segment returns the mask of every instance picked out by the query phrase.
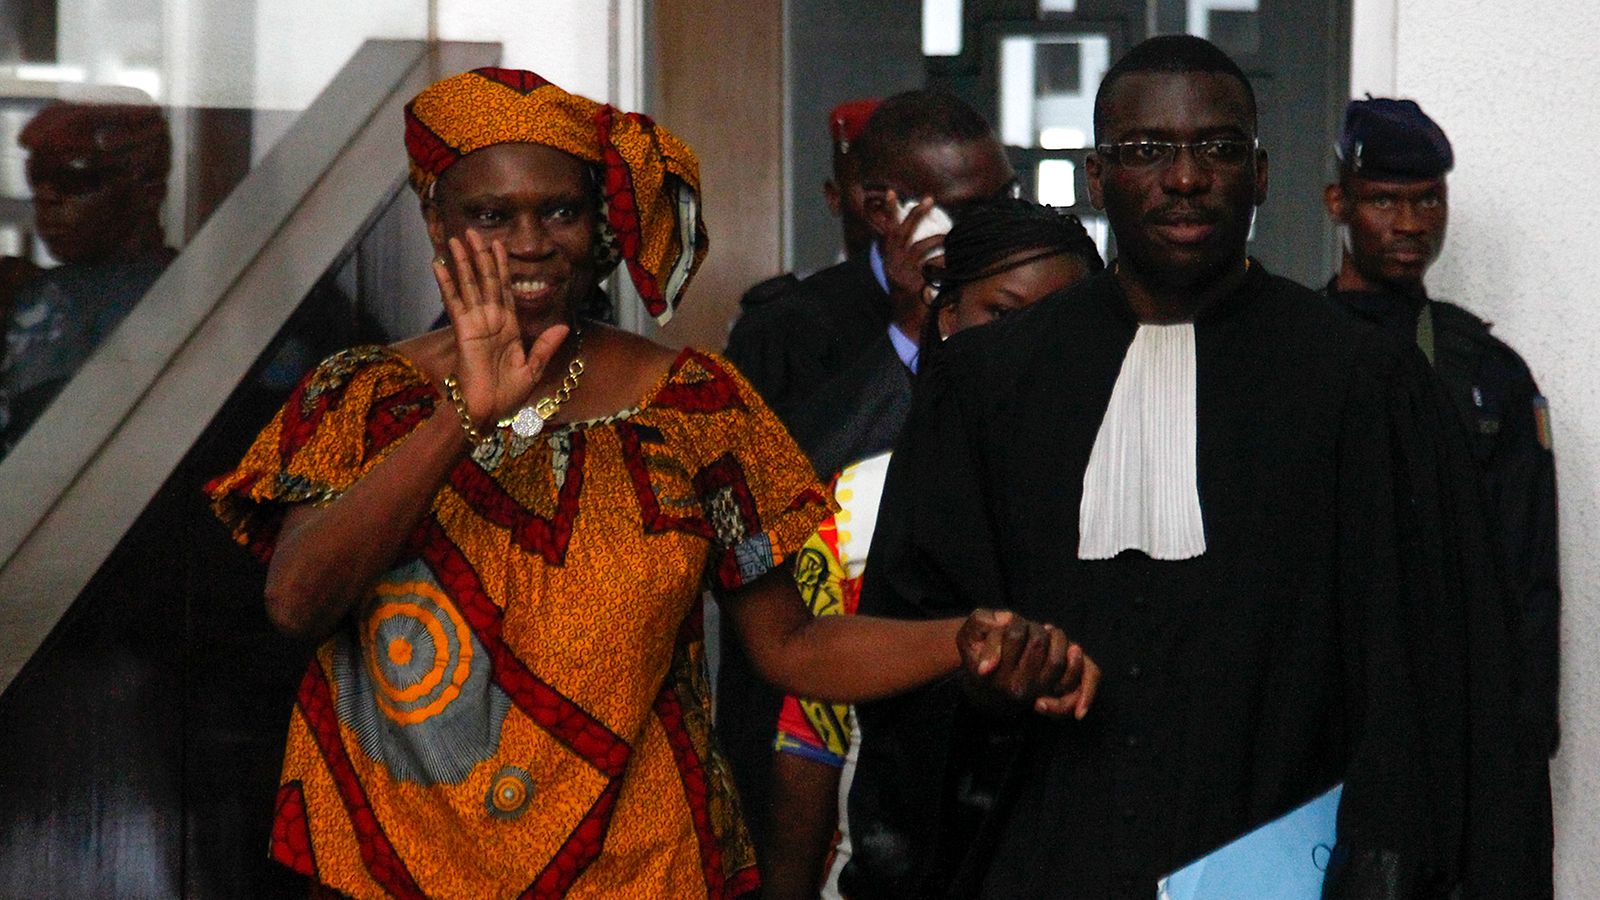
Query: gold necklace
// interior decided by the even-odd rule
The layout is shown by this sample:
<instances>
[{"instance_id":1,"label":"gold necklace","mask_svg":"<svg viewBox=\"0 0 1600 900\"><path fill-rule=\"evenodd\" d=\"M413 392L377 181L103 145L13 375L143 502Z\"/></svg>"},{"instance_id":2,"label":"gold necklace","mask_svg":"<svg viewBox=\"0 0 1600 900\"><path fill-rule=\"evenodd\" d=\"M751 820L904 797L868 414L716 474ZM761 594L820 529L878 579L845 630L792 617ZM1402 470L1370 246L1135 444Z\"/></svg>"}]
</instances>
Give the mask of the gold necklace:
<instances>
[{"instance_id":1,"label":"gold necklace","mask_svg":"<svg viewBox=\"0 0 1600 900\"><path fill-rule=\"evenodd\" d=\"M497 422L497 427L509 427L514 434L525 439L532 438L540 433L549 419L569 400L585 368L581 352L583 335L581 330L575 332L576 344L573 358L569 364L567 372L555 393L544 397L532 404L524 406L512 415Z\"/></svg>"}]
</instances>

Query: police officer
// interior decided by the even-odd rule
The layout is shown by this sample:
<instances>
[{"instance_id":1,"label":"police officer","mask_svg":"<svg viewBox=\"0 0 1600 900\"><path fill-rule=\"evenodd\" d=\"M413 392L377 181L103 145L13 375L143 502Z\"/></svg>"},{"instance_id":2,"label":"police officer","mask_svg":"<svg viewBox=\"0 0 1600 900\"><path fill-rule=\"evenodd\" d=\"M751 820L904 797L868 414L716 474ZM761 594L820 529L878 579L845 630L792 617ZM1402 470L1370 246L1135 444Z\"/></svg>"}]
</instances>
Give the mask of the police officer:
<instances>
[{"instance_id":1,"label":"police officer","mask_svg":"<svg viewBox=\"0 0 1600 900\"><path fill-rule=\"evenodd\" d=\"M1423 276L1441 251L1448 218L1446 175L1454 165L1451 145L1441 128L1413 101L1370 97L1349 103L1338 149L1338 182L1325 187L1325 205L1344 235L1343 265L1327 287L1328 296L1358 316L1414 339L1433 367L1459 416L1476 462L1502 576L1517 617L1519 726L1542 758L1557 748L1558 621L1560 602L1557 548L1557 499L1548 405L1526 364L1515 351L1490 333L1490 324L1457 305L1428 297Z\"/></svg>"}]
</instances>

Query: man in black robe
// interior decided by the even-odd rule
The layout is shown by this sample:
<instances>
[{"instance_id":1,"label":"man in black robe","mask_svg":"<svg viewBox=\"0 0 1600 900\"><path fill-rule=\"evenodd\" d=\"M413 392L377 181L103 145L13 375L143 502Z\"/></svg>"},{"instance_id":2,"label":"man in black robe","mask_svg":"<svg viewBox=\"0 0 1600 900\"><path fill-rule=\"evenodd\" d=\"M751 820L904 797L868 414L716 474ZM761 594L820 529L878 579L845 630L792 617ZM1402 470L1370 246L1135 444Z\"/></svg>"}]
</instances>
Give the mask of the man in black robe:
<instances>
[{"instance_id":1,"label":"man in black robe","mask_svg":"<svg viewBox=\"0 0 1600 900\"><path fill-rule=\"evenodd\" d=\"M1062 628L1105 672L1094 706L1082 720L988 713L961 679L859 709L863 746L850 804L855 853L841 887L849 897L1150 898L1160 877L1344 782L1327 896L1374 898L1524 896L1540 865L1500 829L1534 813L1502 724L1510 708L1505 625L1494 601L1468 465L1419 354L1245 257L1252 210L1266 197L1267 156L1257 148L1254 94L1236 64L1204 40L1175 35L1141 43L1107 74L1095 103L1097 149L1087 166L1092 201L1106 212L1121 252L1114 269L990 327L959 334L932 356L891 465L860 608L865 613L918 618L995 605ZM1129 348L1176 337L1189 348L1145 370ZM1140 530L1108 528L1131 510L1149 511Z\"/></svg>"}]
</instances>

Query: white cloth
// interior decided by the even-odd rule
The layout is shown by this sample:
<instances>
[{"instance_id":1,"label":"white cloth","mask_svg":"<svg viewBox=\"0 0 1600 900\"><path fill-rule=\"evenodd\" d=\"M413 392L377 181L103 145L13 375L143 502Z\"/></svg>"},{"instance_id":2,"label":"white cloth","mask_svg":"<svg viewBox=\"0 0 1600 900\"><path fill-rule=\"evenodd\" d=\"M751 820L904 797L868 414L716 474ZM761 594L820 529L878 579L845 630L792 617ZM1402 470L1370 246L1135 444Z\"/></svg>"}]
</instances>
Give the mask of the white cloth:
<instances>
[{"instance_id":1,"label":"white cloth","mask_svg":"<svg viewBox=\"0 0 1600 900\"><path fill-rule=\"evenodd\" d=\"M1124 359L1085 471L1080 516L1079 559L1110 559L1126 548L1139 550L1156 560L1179 560L1201 556L1206 548L1198 491L1196 465L1196 361L1194 324L1140 325Z\"/></svg>"}]
</instances>

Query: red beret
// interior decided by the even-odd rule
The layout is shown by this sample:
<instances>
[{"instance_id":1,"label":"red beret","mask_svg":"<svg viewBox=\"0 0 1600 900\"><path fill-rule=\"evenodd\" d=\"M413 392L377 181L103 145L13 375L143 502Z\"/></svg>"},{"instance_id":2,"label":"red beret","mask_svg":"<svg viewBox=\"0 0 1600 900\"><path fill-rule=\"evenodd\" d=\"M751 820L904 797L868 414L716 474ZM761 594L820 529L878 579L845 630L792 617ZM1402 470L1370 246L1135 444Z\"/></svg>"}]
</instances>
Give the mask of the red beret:
<instances>
[{"instance_id":1,"label":"red beret","mask_svg":"<svg viewBox=\"0 0 1600 900\"><path fill-rule=\"evenodd\" d=\"M881 101L875 97L848 101L835 106L830 113L829 128L836 153L844 154L849 152L851 142L859 138L872 114Z\"/></svg>"},{"instance_id":2,"label":"red beret","mask_svg":"<svg viewBox=\"0 0 1600 900\"><path fill-rule=\"evenodd\" d=\"M169 172L171 142L164 115L158 107L150 106L58 102L42 109L19 133L18 145L34 154L59 159L81 159L92 167L119 166L145 177L164 178Z\"/></svg>"}]
</instances>

